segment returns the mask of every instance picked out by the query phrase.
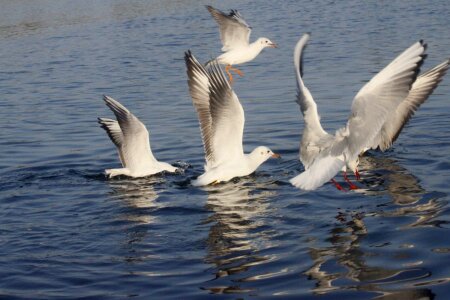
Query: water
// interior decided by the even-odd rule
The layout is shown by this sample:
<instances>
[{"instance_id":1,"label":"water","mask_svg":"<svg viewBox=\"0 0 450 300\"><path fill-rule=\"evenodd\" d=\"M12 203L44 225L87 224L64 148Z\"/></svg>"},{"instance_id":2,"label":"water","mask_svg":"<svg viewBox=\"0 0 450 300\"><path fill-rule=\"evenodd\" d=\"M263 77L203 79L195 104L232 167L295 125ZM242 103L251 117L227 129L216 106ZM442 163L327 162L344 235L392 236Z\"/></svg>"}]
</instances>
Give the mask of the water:
<instances>
[{"instance_id":1,"label":"water","mask_svg":"<svg viewBox=\"0 0 450 300\"><path fill-rule=\"evenodd\" d=\"M295 85L292 61L293 46L304 31L313 33L305 58L305 80L317 100L325 128L332 132L345 123L352 98L364 82L417 39L424 39L429 45L425 69L434 66L450 55L450 10L447 1L428 3L393 2L263 1L253 2L139 1L2 1L0 13L0 241L0 299L38 299L79 298L83 299L252 298L339 299L445 299L450 290L449 197L449 113L450 77L446 78L406 127L392 150L385 153L369 153L362 161L360 191L342 193L329 184L313 192L302 192L289 185L287 180L303 170L298 160L299 135L303 124L295 101ZM283 159L268 161L252 176L211 187L193 188L188 181L202 172L203 154L196 116L187 89L183 52L189 49L204 62L220 52L217 28L203 5L239 9L253 27L252 39L265 35L279 44L280 49L266 49L256 60L241 67L246 76L237 80L234 87L246 110L245 151L263 144L282 154ZM135 113L150 128L152 147L157 158L186 168L185 174L133 179L105 180L102 170L120 166L115 150L95 118L113 116L101 99L103 93L113 96Z\"/></svg>"}]
</instances>

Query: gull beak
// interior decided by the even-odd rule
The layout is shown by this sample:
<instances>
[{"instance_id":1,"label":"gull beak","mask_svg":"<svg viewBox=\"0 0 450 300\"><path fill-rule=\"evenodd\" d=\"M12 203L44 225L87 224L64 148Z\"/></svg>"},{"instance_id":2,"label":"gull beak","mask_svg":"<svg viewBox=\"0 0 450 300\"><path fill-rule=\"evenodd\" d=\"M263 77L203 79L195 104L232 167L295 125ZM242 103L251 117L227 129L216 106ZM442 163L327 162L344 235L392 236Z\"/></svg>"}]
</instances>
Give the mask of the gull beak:
<instances>
[{"instance_id":1,"label":"gull beak","mask_svg":"<svg viewBox=\"0 0 450 300\"><path fill-rule=\"evenodd\" d=\"M270 156L273 158L277 158L277 159L282 157L280 156L282 155L274 153Z\"/></svg>"},{"instance_id":2,"label":"gull beak","mask_svg":"<svg viewBox=\"0 0 450 300\"><path fill-rule=\"evenodd\" d=\"M268 47L274 48L278 48L278 45L276 43L272 43L268 45L270 46Z\"/></svg>"}]
</instances>

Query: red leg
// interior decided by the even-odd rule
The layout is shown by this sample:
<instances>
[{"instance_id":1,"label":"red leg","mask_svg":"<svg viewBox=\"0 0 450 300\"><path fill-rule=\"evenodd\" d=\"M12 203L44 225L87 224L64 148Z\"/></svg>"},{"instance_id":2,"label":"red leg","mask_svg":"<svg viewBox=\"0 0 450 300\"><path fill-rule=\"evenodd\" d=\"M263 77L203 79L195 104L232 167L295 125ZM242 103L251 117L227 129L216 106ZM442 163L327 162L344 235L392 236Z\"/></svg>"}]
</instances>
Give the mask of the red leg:
<instances>
[{"instance_id":1,"label":"red leg","mask_svg":"<svg viewBox=\"0 0 450 300\"><path fill-rule=\"evenodd\" d=\"M354 174L355 174L357 180L359 181L360 179L360 175L357 169L356 169Z\"/></svg>"},{"instance_id":2,"label":"red leg","mask_svg":"<svg viewBox=\"0 0 450 300\"><path fill-rule=\"evenodd\" d=\"M229 78L230 85L231 85L233 81L233 77L230 71L228 70L232 69L231 65L227 65L225 68L225 72L228 74Z\"/></svg>"},{"instance_id":3,"label":"red leg","mask_svg":"<svg viewBox=\"0 0 450 300\"><path fill-rule=\"evenodd\" d=\"M230 70L234 71L235 72L240 76L242 77L243 75L244 77L243 72L236 68L234 68L230 66Z\"/></svg>"},{"instance_id":4,"label":"red leg","mask_svg":"<svg viewBox=\"0 0 450 300\"><path fill-rule=\"evenodd\" d=\"M348 191L347 190L343 188L340 184L333 179L331 179L331 181L335 186L338 190L346 192L344 191Z\"/></svg>"},{"instance_id":5,"label":"red leg","mask_svg":"<svg viewBox=\"0 0 450 300\"><path fill-rule=\"evenodd\" d=\"M347 176L346 172L344 170L343 175L343 176L346 182L349 184L350 190L354 190L359 188L351 182Z\"/></svg>"}]
</instances>

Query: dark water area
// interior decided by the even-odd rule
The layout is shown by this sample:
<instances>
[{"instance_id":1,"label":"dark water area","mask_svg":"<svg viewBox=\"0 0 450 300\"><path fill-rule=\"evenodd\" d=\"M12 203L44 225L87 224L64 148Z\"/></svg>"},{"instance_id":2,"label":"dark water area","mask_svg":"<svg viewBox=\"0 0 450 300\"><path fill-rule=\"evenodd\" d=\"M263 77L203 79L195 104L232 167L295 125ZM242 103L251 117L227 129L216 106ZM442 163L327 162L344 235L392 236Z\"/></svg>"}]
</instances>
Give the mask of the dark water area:
<instances>
[{"instance_id":1,"label":"dark water area","mask_svg":"<svg viewBox=\"0 0 450 300\"><path fill-rule=\"evenodd\" d=\"M292 55L295 43L305 31L313 34L305 54L305 81L317 102L324 127L332 133L346 122L353 96L371 77L416 40L423 39L428 43L428 56L423 69L431 68L450 56L450 7L447 1L418 2L402 1L225 1L22 1L0 1L0 299L235 299L240 298L325 299L447 299L450 290L449 187L450 171L450 79L449 75L407 125L392 149L384 153L370 152L362 159L360 189L350 192L339 192L330 183L310 193L292 188L288 180L303 170L297 156L303 122L297 105ZM214 186L194 189L189 181L203 172L203 152L197 118L188 92L183 54L188 48L204 62L219 54L221 47L216 24L204 8L205 3L222 9L237 8L253 28L251 40L264 35L279 44L279 49L266 49L253 61L240 67L246 76L237 79L234 88L246 111L244 146L246 152L264 144L282 155L282 160L270 160L250 176ZM185 169L184 174L154 176L140 179L119 178L107 181L103 169L120 167L115 148L95 119L113 116L101 99L104 93L122 102L149 127L154 156Z\"/></svg>"}]
</instances>

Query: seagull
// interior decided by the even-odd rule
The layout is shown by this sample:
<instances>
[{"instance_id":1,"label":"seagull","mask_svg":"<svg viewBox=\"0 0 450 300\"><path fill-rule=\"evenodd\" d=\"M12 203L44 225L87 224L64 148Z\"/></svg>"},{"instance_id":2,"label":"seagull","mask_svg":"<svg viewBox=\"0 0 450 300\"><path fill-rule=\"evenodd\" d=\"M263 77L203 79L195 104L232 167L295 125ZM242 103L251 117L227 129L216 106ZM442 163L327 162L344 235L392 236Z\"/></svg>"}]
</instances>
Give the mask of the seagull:
<instances>
[{"instance_id":1,"label":"seagull","mask_svg":"<svg viewBox=\"0 0 450 300\"><path fill-rule=\"evenodd\" d=\"M281 157L264 146L257 147L249 154L244 154L243 150L244 110L237 96L226 79L217 61L211 61L208 72L189 51L185 53L189 89L193 103L198 115L205 153L205 172L191 183L195 186L201 186L228 181L236 177L246 176L252 173L264 162L271 157L277 158Z\"/></svg>"},{"instance_id":2,"label":"seagull","mask_svg":"<svg viewBox=\"0 0 450 300\"><path fill-rule=\"evenodd\" d=\"M297 100L304 118L305 124L300 145L300 159L306 170L290 180L293 185L304 190L315 190L331 179L338 189L344 189L332 179L340 170L344 171L344 177L352 189L357 188L348 179L345 172L347 168L353 171L359 180L359 175L357 168L359 161L359 155L370 149L379 149L383 151L389 148L396 139L404 126L421 104L426 101L428 97L439 83L449 67L450 59L416 77L425 58L426 45L421 41L415 43L403 52L386 67L375 76L358 92L353 101L350 116L345 127L336 131L335 135L328 134L322 127L316 104L310 92L303 82L303 71L302 67L303 51L310 37L310 34L304 34L297 44L294 53L294 62L296 70L297 86Z\"/></svg>"},{"instance_id":3,"label":"seagull","mask_svg":"<svg viewBox=\"0 0 450 300\"><path fill-rule=\"evenodd\" d=\"M251 27L246 22L237 10L231 10L228 15L221 11L216 9L211 6L205 6L219 25L220 36L223 46L221 50L226 53L224 53L215 59L220 63L226 65L225 70L229 77L230 83L233 81L233 77L230 72L230 70L234 71L241 76L244 74L238 69L232 67L232 65L245 63L254 59L265 47L277 48L278 46L267 38L263 37L259 38L253 43L249 43L249 39L251 31Z\"/></svg>"},{"instance_id":4,"label":"seagull","mask_svg":"<svg viewBox=\"0 0 450 300\"><path fill-rule=\"evenodd\" d=\"M178 169L167 163L157 161L153 155L150 147L149 134L144 124L125 107L117 101L110 97L105 95L103 99L108 107L112 110L118 121L106 118L98 118L98 122L108 135L117 148L123 168L105 170L105 174L110 178L120 175L124 175L132 177L143 177L159 173L165 171L170 172L174 172Z\"/></svg>"}]
</instances>

